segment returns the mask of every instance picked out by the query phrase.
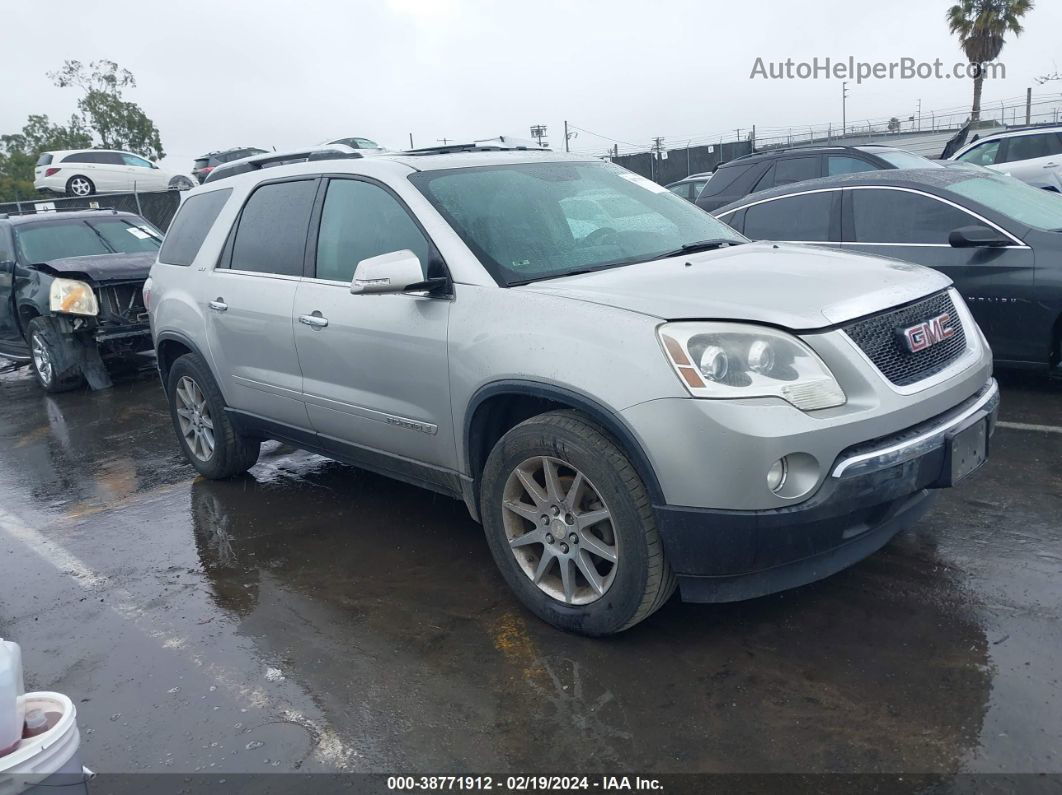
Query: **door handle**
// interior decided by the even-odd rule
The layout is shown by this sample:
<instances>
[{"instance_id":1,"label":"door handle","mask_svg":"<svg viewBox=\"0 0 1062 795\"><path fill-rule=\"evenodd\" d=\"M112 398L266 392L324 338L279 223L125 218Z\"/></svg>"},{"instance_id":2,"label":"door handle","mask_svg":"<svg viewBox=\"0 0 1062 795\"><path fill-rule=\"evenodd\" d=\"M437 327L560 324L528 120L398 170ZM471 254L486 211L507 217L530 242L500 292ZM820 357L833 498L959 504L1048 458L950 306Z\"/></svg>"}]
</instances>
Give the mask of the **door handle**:
<instances>
[{"instance_id":1,"label":"door handle","mask_svg":"<svg viewBox=\"0 0 1062 795\"><path fill-rule=\"evenodd\" d=\"M220 296L218 299L207 302L210 309L219 312L223 312L228 310L228 306Z\"/></svg>"},{"instance_id":2,"label":"door handle","mask_svg":"<svg viewBox=\"0 0 1062 795\"><path fill-rule=\"evenodd\" d=\"M322 328L328 326L328 320L322 316L318 311L309 315L299 315L298 321L304 324L316 328Z\"/></svg>"}]
</instances>

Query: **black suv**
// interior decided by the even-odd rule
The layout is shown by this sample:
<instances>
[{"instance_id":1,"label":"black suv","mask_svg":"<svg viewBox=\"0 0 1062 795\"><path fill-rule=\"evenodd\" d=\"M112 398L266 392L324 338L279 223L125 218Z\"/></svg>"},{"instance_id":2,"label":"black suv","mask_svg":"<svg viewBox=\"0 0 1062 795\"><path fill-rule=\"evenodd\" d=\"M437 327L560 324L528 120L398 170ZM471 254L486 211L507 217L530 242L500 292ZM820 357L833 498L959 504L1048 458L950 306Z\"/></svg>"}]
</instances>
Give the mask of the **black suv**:
<instances>
[{"instance_id":1,"label":"black suv","mask_svg":"<svg viewBox=\"0 0 1062 795\"><path fill-rule=\"evenodd\" d=\"M148 318L144 303L143 286L161 244L162 234L139 215L111 210L78 210L17 214L0 214L0 356L18 362L31 362L39 384L48 392L62 392L79 386L86 380L94 390L110 386L110 379L103 361L152 349Z\"/></svg>"},{"instance_id":2,"label":"black suv","mask_svg":"<svg viewBox=\"0 0 1062 795\"><path fill-rule=\"evenodd\" d=\"M759 152L737 158L720 165L694 202L709 213L752 193L796 182L823 177L866 171L891 169L932 167L935 162L904 150L882 145L865 145L861 146L835 146L788 148Z\"/></svg>"},{"instance_id":3,"label":"black suv","mask_svg":"<svg viewBox=\"0 0 1062 795\"><path fill-rule=\"evenodd\" d=\"M192 172L201 185L210 173L219 165L255 155L264 154L268 150L252 147L239 147L226 150L212 152L196 158Z\"/></svg>"}]
</instances>

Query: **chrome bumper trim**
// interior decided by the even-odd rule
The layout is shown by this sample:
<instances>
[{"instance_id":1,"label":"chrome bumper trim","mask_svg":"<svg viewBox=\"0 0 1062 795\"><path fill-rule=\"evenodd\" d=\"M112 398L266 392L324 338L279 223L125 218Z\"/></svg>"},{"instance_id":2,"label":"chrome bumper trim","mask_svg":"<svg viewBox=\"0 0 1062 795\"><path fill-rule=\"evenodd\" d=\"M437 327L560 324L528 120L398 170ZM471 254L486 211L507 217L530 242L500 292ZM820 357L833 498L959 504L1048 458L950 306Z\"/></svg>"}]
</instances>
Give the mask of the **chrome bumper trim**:
<instances>
[{"instance_id":1,"label":"chrome bumper trim","mask_svg":"<svg viewBox=\"0 0 1062 795\"><path fill-rule=\"evenodd\" d=\"M947 434L980 411L993 412L999 405L999 389L996 380L991 378L988 386L980 393L972 404L927 430L909 439L874 450L839 459L832 470L832 476L836 478L847 478L879 471L912 460L932 451L942 444Z\"/></svg>"}]
</instances>

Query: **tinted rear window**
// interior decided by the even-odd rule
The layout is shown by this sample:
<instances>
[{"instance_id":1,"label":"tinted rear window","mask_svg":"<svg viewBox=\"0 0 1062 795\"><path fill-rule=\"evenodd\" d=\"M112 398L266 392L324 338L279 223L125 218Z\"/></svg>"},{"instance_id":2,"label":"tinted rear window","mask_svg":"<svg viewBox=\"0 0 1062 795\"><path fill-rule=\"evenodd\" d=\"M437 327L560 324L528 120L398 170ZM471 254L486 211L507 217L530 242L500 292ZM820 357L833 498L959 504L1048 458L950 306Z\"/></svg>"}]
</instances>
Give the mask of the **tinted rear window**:
<instances>
[{"instance_id":1,"label":"tinted rear window","mask_svg":"<svg viewBox=\"0 0 1062 795\"><path fill-rule=\"evenodd\" d=\"M194 261L206 236L232 191L231 187L190 197L184 201L172 223L165 238L159 257L160 262L177 265L188 266Z\"/></svg>"},{"instance_id":2,"label":"tinted rear window","mask_svg":"<svg viewBox=\"0 0 1062 795\"><path fill-rule=\"evenodd\" d=\"M742 164L744 165L724 166L720 166L706 186L700 195L703 197L713 196L722 193L750 168L756 164Z\"/></svg>"},{"instance_id":3,"label":"tinted rear window","mask_svg":"<svg viewBox=\"0 0 1062 795\"><path fill-rule=\"evenodd\" d=\"M836 190L777 199L751 206L745 211L744 232L750 238L760 240L823 242L830 240L830 228Z\"/></svg>"},{"instance_id":4,"label":"tinted rear window","mask_svg":"<svg viewBox=\"0 0 1062 795\"><path fill-rule=\"evenodd\" d=\"M302 274L310 214L317 187L316 179L264 184L250 196L242 211L232 248L230 267L234 270L297 276Z\"/></svg>"},{"instance_id":5,"label":"tinted rear window","mask_svg":"<svg viewBox=\"0 0 1062 795\"><path fill-rule=\"evenodd\" d=\"M36 166L43 166L50 165L52 161L53 157L51 154L45 153L46 154L41 154L36 162Z\"/></svg>"}]
</instances>

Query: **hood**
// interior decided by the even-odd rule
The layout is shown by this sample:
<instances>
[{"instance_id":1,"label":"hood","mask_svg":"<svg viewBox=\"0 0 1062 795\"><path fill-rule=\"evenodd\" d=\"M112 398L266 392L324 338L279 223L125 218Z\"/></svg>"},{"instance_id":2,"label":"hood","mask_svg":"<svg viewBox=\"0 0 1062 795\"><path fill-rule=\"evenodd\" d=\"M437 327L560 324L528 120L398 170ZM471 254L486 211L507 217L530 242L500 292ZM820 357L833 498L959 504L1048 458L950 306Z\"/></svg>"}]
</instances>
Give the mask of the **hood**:
<instances>
[{"instance_id":1,"label":"hood","mask_svg":"<svg viewBox=\"0 0 1062 795\"><path fill-rule=\"evenodd\" d=\"M950 279L937 272L912 263L812 246L752 243L734 247L534 283L515 288L621 308L667 320L716 319L759 322L797 330L810 330L838 324L923 297L950 285Z\"/></svg>"},{"instance_id":2,"label":"hood","mask_svg":"<svg viewBox=\"0 0 1062 795\"><path fill-rule=\"evenodd\" d=\"M142 252L138 253L124 253L104 254L56 259L43 263L37 266L61 276L69 274L82 274L97 282L139 279L146 279L157 255L155 252Z\"/></svg>"}]
</instances>

